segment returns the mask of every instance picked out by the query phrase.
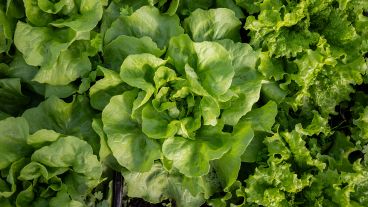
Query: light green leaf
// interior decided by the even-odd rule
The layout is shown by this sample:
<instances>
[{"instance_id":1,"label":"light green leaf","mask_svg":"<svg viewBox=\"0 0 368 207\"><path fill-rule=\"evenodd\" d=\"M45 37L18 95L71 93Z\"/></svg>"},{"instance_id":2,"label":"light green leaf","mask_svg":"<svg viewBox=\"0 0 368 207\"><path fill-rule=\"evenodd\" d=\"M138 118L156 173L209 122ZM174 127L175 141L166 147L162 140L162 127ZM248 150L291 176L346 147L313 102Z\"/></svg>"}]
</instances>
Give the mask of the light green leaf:
<instances>
[{"instance_id":1,"label":"light green leaf","mask_svg":"<svg viewBox=\"0 0 368 207\"><path fill-rule=\"evenodd\" d=\"M224 133L218 131L217 127L202 127L200 132L197 131L197 135L195 140L186 139L182 137L173 137L168 139L164 142L162 147L163 153L168 159L173 161L173 166L179 169L180 172L189 177L193 177L205 175L209 172L210 168L210 161L221 158L230 148L230 143L229 134Z\"/></svg>"},{"instance_id":2,"label":"light green leaf","mask_svg":"<svg viewBox=\"0 0 368 207\"><path fill-rule=\"evenodd\" d=\"M213 165L224 189L228 189L236 180L241 166L241 157L249 145L253 138L254 134L250 123L239 123L234 129L232 136L229 137L231 144L231 148L224 156L217 160L213 160Z\"/></svg>"},{"instance_id":3,"label":"light green leaf","mask_svg":"<svg viewBox=\"0 0 368 207\"><path fill-rule=\"evenodd\" d=\"M91 126L92 118L94 114L92 110L89 106L89 101L87 97L82 96L78 96L70 103L66 103L62 100L55 97L52 97L43 102L38 106L34 108L29 109L22 115L29 123L30 133L34 133L41 129L55 130L53 131L66 135L70 135L80 137L88 142L93 148L95 152L98 152L99 147L99 143L98 138Z\"/></svg>"},{"instance_id":4,"label":"light green leaf","mask_svg":"<svg viewBox=\"0 0 368 207\"><path fill-rule=\"evenodd\" d=\"M146 36L150 37L160 48L164 48L167 44L171 37L181 34L184 32L183 28L180 26L179 19L176 15L171 16L167 14L160 14L159 10L155 7L143 6L135 12L130 16L121 15L111 26L106 32L105 41L107 44L121 35L134 36L139 38Z\"/></svg>"},{"instance_id":5,"label":"light green leaf","mask_svg":"<svg viewBox=\"0 0 368 207\"><path fill-rule=\"evenodd\" d=\"M174 121L166 112L160 112L155 109L154 108L151 104L146 104L148 105L145 105L142 111L142 132L144 132L148 137L157 139L164 138L168 138L172 137L176 134L178 130L178 126L179 122L178 121Z\"/></svg>"},{"instance_id":6,"label":"light green leaf","mask_svg":"<svg viewBox=\"0 0 368 207\"><path fill-rule=\"evenodd\" d=\"M31 160L35 161L50 167L59 168L66 168L71 167L75 172L83 174L88 177L92 179L99 179L102 174L102 167L97 158L93 153L92 148L88 143L76 137L69 136L67 137L63 137L52 143L48 146L45 146L35 151L32 155Z\"/></svg>"},{"instance_id":7,"label":"light green leaf","mask_svg":"<svg viewBox=\"0 0 368 207\"><path fill-rule=\"evenodd\" d=\"M22 53L25 60L29 65L36 66L49 66L53 64L57 59L62 51L67 49L76 38L77 36L76 32L70 29L64 29L54 30L50 28L44 27L33 27L30 25L22 22L18 22L15 32L14 37L14 43L19 51Z\"/></svg>"},{"instance_id":8,"label":"light green leaf","mask_svg":"<svg viewBox=\"0 0 368 207\"><path fill-rule=\"evenodd\" d=\"M197 9L196 11L192 12L190 16L184 20L184 27L187 33L189 33L194 41L198 42L205 41L211 41L223 39L231 39L235 41L240 41L240 34L239 32L241 25L240 19L236 18L235 14L232 10L225 8L218 8L207 10Z\"/></svg>"},{"instance_id":9,"label":"light green leaf","mask_svg":"<svg viewBox=\"0 0 368 207\"><path fill-rule=\"evenodd\" d=\"M90 61L88 57L88 53L86 53L83 43L79 42L75 42L66 50L61 52L57 60L52 65L48 66L41 67L40 69L33 79L35 81L42 83L47 83L53 85L66 85L89 72L91 69L91 65Z\"/></svg>"},{"instance_id":10,"label":"light green leaf","mask_svg":"<svg viewBox=\"0 0 368 207\"><path fill-rule=\"evenodd\" d=\"M201 43L194 43L194 48L197 54L198 59L197 65L193 67L199 78L202 85L211 95L215 96L219 96L225 94L229 89L231 85L234 74L234 69L231 63L230 54L220 44L213 42L203 42Z\"/></svg>"},{"instance_id":11,"label":"light green leaf","mask_svg":"<svg viewBox=\"0 0 368 207\"><path fill-rule=\"evenodd\" d=\"M104 60L106 64L112 68L113 70L118 71L121 65L126 57L132 54L148 53L153 55L159 57L163 54L165 50L163 48L162 50L158 48L156 43L152 41L152 39L146 36L140 38L129 36L124 35L120 35L104 47L104 57L106 57Z\"/></svg>"},{"instance_id":12,"label":"light green leaf","mask_svg":"<svg viewBox=\"0 0 368 207\"><path fill-rule=\"evenodd\" d=\"M143 134L137 122L131 119L132 108L134 99L138 96L136 91L129 91L120 95L114 96L110 101L110 102L103 111L102 114L103 129L107 136L107 142L114 156L121 165L132 171L138 171L143 172L151 169L154 160L159 159L161 154L159 144L154 140L149 139L145 134Z\"/></svg>"},{"instance_id":13,"label":"light green leaf","mask_svg":"<svg viewBox=\"0 0 368 207\"><path fill-rule=\"evenodd\" d=\"M123 92L129 89L129 87L125 84L124 84L119 75L119 74L111 70L105 68L99 67L99 69L103 74L103 78L97 81L89 90L90 102L92 107L101 111L102 111L109 102L111 98L115 95L121 94Z\"/></svg>"},{"instance_id":14,"label":"light green leaf","mask_svg":"<svg viewBox=\"0 0 368 207\"><path fill-rule=\"evenodd\" d=\"M125 171L123 173L127 186L128 192L128 197L139 197L144 199L152 203L158 203L166 199L174 199L177 206L180 207L197 207L201 206L204 202L203 195L199 194L194 196L182 185L183 179L182 175L178 174L171 174L165 170L161 164L155 163L149 172L140 173Z\"/></svg>"},{"instance_id":15,"label":"light green leaf","mask_svg":"<svg viewBox=\"0 0 368 207\"><path fill-rule=\"evenodd\" d=\"M243 121L245 121L251 123L253 129L256 131L272 132L271 129L275 122L275 120L277 113L277 105L274 101L269 101L268 103L261 107L256 109L254 109L248 113L247 114L244 118Z\"/></svg>"},{"instance_id":16,"label":"light green leaf","mask_svg":"<svg viewBox=\"0 0 368 207\"><path fill-rule=\"evenodd\" d=\"M33 134L29 135L27 139L27 144L32 146L36 148L39 148L44 145L50 143L48 142L53 142L57 140L61 135L53 130L42 129L38 131L37 131Z\"/></svg>"}]
</instances>

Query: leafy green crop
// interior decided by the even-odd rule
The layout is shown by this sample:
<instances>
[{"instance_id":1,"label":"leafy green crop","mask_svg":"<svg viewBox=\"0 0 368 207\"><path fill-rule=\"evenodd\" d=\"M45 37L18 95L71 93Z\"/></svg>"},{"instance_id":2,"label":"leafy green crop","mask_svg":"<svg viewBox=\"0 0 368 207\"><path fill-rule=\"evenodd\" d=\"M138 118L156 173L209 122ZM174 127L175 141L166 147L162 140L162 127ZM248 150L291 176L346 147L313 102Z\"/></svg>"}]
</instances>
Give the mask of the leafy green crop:
<instances>
[{"instance_id":1,"label":"leafy green crop","mask_svg":"<svg viewBox=\"0 0 368 207\"><path fill-rule=\"evenodd\" d=\"M133 198L140 198L150 203L161 203L165 206L193 207L206 206L221 207L264 206L277 207L300 206L342 206L361 207L368 206L368 63L368 2L363 0L137 0L5 0L0 2L0 207L113 206L113 171L121 173L124 179L123 206L136 206Z\"/></svg>"}]
</instances>

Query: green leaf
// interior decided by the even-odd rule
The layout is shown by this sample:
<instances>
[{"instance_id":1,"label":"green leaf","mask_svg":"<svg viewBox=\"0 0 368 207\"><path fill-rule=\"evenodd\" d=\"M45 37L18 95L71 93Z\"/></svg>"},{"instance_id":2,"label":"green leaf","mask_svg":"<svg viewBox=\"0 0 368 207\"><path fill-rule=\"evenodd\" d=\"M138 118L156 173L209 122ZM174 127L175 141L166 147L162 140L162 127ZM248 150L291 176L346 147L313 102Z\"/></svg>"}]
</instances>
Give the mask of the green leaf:
<instances>
[{"instance_id":1,"label":"green leaf","mask_svg":"<svg viewBox=\"0 0 368 207\"><path fill-rule=\"evenodd\" d=\"M128 197L139 197L144 199L152 203L158 203L169 198L175 200L176 206L200 207L204 202L203 195L199 194L195 196L190 193L182 184L183 180L182 175L178 174L171 174L165 170L161 164L155 163L150 171L142 173L133 172L125 171L123 173L127 186L128 192Z\"/></svg>"},{"instance_id":2,"label":"green leaf","mask_svg":"<svg viewBox=\"0 0 368 207\"><path fill-rule=\"evenodd\" d=\"M12 115L19 115L24 109L30 101L29 97L28 97L24 95L23 94L21 90L21 84L20 79L16 78L8 78L4 79L0 79L0 100L1 104L0 107L0 111Z\"/></svg>"},{"instance_id":3,"label":"green leaf","mask_svg":"<svg viewBox=\"0 0 368 207\"><path fill-rule=\"evenodd\" d=\"M254 103L258 101L260 94L261 86L263 77L256 71L256 65L258 58L259 52L253 50L251 46L247 44L241 43L235 43L230 40L222 40L218 42L227 49L230 55L235 74L234 74L230 89L235 94L227 104L222 114L222 120L226 123L224 124L234 125L248 112L250 111Z\"/></svg>"},{"instance_id":4,"label":"green leaf","mask_svg":"<svg viewBox=\"0 0 368 207\"><path fill-rule=\"evenodd\" d=\"M16 206L29 206L31 205L33 200L34 200L35 195L33 191L34 189L32 184L28 184L30 185L23 190L24 191L19 192L19 193L16 198Z\"/></svg>"},{"instance_id":5,"label":"green leaf","mask_svg":"<svg viewBox=\"0 0 368 207\"><path fill-rule=\"evenodd\" d=\"M65 206L68 207L82 207L84 206L81 202L77 201L71 199L69 194L65 191L67 190L62 190L64 191L59 191L55 197L51 199L49 204L50 206L51 207Z\"/></svg>"},{"instance_id":6,"label":"green leaf","mask_svg":"<svg viewBox=\"0 0 368 207\"><path fill-rule=\"evenodd\" d=\"M18 189L17 184L18 180L17 180L21 170L24 166L25 165L27 160L23 158L24 159L20 159L12 163L10 167L9 172L6 178L6 182L2 182L2 180L0 180L0 196L5 198L9 198L10 197L15 193L16 193L17 187Z\"/></svg>"},{"instance_id":7,"label":"green leaf","mask_svg":"<svg viewBox=\"0 0 368 207\"><path fill-rule=\"evenodd\" d=\"M49 66L41 67L40 69L33 79L35 81L42 83L47 83L53 85L66 85L89 72L91 69L91 65L90 61L88 57L89 56L84 45L79 41L74 43L66 50L61 52L57 60L53 64Z\"/></svg>"},{"instance_id":8,"label":"green leaf","mask_svg":"<svg viewBox=\"0 0 368 207\"><path fill-rule=\"evenodd\" d=\"M93 153L91 146L86 142L76 137L69 136L67 137L62 137L57 140L49 145L41 148L35 151L32 155L31 160L35 161L50 167L59 168L66 168L71 167L76 173L80 173L92 179L99 179L102 174L102 167L97 158Z\"/></svg>"},{"instance_id":9,"label":"green leaf","mask_svg":"<svg viewBox=\"0 0 368 207\"><path fill-rule=\"evenodd\" d=\"M187 34L183 34L171 38L169 42L169 44L166 55L168 62L175 66L176 71L177 71L181 74L185 74L185 66L188 65L192 67L196 66L197 58L193 42Z\"/></svg>"},{"instance_id":10,"label":"green leaf","mask_svg":"<svg viewBox=\"0 0 368 207\"><path fill-rule=\"evenodd\" d=\"M225 124L234 125L236 125L242 117L250 111L253 105L253 104L257 102L260 96L261 84L262 80L258 78L258 79L246 81L240 85L235 85L233 86L233 90L237 92L237 97L233 98L232 99L228 107L224 109L224 110L221 117Z\"/></svg>"},{"instance_id":11,"label":"green leaf","mask_svg":"<svg viewBox=\"0 0 368 207\"><path fill-rule=\"evenodd\" d=\"M260 54L260 64L258 68L259 71L268 79L274 78L275 81L278 81L282 79L285 74L283 67L283 63L281 60L277 59L272 59L269 54L270 53L264 52Z\"/></svg>"},{"instance_id":12,"label":"green leaf","mask_svg":"<svg viewBox=\"0 0 368 207\"><path fill-rule=\"evenodd\" d=\"M219 159L213 161L213 165L224 189L228 189L236 180L241 167L241 156L242 156L252 140L254 136L254 134L250 123L239 123L234 129L231 137L229 137L231 141L231 148L224 156Z\"/></svg>"},{"instance_id":13,"label":"green leaf","mask_svg":"<svg viewBox=\"0 0 368 207\"><path fill-rule=\"evenodd\" d=\"M27 144L32 146L36 148L39 148L44 145L48 144L48 143L56 141L61 135L53 130L42 129L38 131L37 131L33 134L29 135L27 139Z\"/></svg>"},{"instance_id":14,"label":"green leaf","mask_svg":"<svg viewBox=\"0 0 368 207\"><path fill-rule=\"evenodd\" d=\"M243 121L245 121L251 123L253 129L256 131L272 132L271 129L275 122L275 118L277 114L277 105L274 101L269 101L268 103L261 107L256 109L254 109L247 114L244 118Z\"/></svg>"},{"instance_id":15,"label":"green leaf","mask_svg":"<svg viewBox=\"0 0 368 207\"><path fill-rule=\"evenodd\" d=\"M26 119L22 118L15 118L11 117L0 121L0 154L1 152L0 169L7 168L9 166L15 161L30 154L31 150L27 143L27 139L29 132L29 128Z\"/></svg>"},{"instance_id":16,"label":"green leaf","mask_svg":"<svg viewBox=\"0 0 368 207\"><path fill-rule=\"evenodd\" d=\"M108 146L106 133L103 130L103 125L102 120L98 119L94 119L92 125L93 128L95 132L99 135L100 139L100 150L98 154L99 155L99 159L101 162L103 164L117 171L122 171L123 168L121 167L115 158L112 154L110 147Z\"/></svg>"},{"instance_id":17,"label":"green leaf","mask_svg":"<svg viewBox=\"0 0 368 207\"><path fill-rule=\"evenodd\" d=\"M230 9L234 12L236 17L240 19L246 18L243 12L239 6L232 0L216 0L216 6L219 8L226 8Z\"/></svg>"},{"instance_id":18,"label":"green leaf","mask_svg":"<svg viewBox=\"0 0 368 207\"><path fill-rule=\"evenodd\" d=\"M24 0L26 16L33 25L40 26L46 26L49 24L56 27L68 27L76 31L91 31L97 24L101 18L103 13L103 9L100 0L88 0L76 1L72 0L68 1L51 2L47 0ZM64 16L64 18L60 18L60 14Z\"/></svg>"},{"instance_id":19,"label":"green leaf","mask_svg":"<svg viewBox=\"0 0 368 207\"><path fill-rule=\"evenodd\" d=\"M184 33L183 29L179 23L179 18L175 15L171 16L167 14L161 14L157 8L147 6L143 6L135 12L130 16L121 15L118 19L113 22L110 28L106 31L105 40L107 44L121 35L134 36L139 38L146 36L151 38L155 42L156 42L159 48L164 48L167 44L171 37Z\"/></svg>"},{"instance_id":20,"label":"green leaf","mask_svg":"<svg viewBox=\"0 0 368 207\"><path fill-rule=\"evenodd\" d=\"M289 133L288 132L282 133L282 135L286 142L289 146L290 150L291 151L298 166L302 168L306 168L308 166L314 166L318 168L319 170L323 170L326 166L326 164L317 159L314 159L311 155L309 150L305 147L306 142L302 139L301 135L295 131L293 131Z\"/></svg>"},{"instance_id":21,"label":"green leaf","mask_svg":"<svg viewBox=\"0 0 368 207\"><path fill-rule=\"evenodd\" d=\"M14 43L18 50L22 53L25 60L29 65L36 66L49 66L53 64L57 59L62 51L67 49L71 44L77 37L76 32L70 29L64 29L54 30L50 28L44 27L32 27L31 25L18 21L14 36Z\"/></svg>"},{"instance_id":22,"label":"green leaf","mask_svg":"<svg viewBox=\"0 0 368 207\"><path fill-rule=\"evenodd\" d=\"M98 152L99 146L98 138L91 126L92 118L94 114L92 110L89 106L89 99L83 96L78 96L70 103L66 103L62 100L55 97L52 97L43 102L38 106L34 108L29 109L22 115L29 123L30 133L34 133L39 130L44 129L53 130L58 133L66 135L70 135L80 137L85 140L90 144L91 144L95 152Z\"/></svg>"},{"instance_id":23,"label":"green leaf","mask_svg":"<svg viewBox=\"0 0 368 207\"><path fill-rule=\"evenodd\" d=\"M153 77L154 79L154 74L158 67L163 65L167 62L150 54L144 53L146 54L129 55L125 60L121 66L120 72L120 76L123 81L129 85L138 88L142 89L145 93L143 96L139 97L141 101L137 101L137 105L134 108L134 110L144 105L149 99L155 91L154 82Z\"/></svg>"},{"instance_id":24,"label":"green leaf","mask_svg":"<svg viewBox=\"0 0 368 207\"><path fill-rule=\"evenodd\" d=\"M225 8L219 8L215 9L205 10L197 9L196 11L192 12L190 16L184 20L184 27L187 33L191 35L192 39L197 42L206 41L211 41L223 39L231 39L235 41L240 41L240 36L239 32L241 25L240 19L236 18L235 14L232 10Z\"/></svg>"},{"instance_id":25,"label":"green leaf","mask_svg":"<svg viewBox=\"0 0 368 207\"><path fill-rule=\"evenodd\" d=\"M208 96L205 96L201 99L200 104L201 114L202 114L204 125L210 125L215 126L217 123L217 118L219 117L220 113L220 107L217 101L212 97Z\"/></svg>"},{"instance_id":26,"label":"green leaf","mask_svg":"<svg viewBox=\"0 0 368 207\"><path fill-rule=\"evenodd\" d=\"M178 121L173 121L171 117L167 114L164 112L159 112L150 104L146 104L148 105L145 105L142 111L142 132L144 132L148 137L157 139L164 138L168 138L172 137L176 134L179 129L178 128Z\"/></svg>"},{"instance_id":27,"label":"green leaf","mask_svg":"<svg viewBox=\"0 0 368 207\"><path fill-rule=\"evenodd\" d=\"M229 89L231 85L234 74L234 69L231 63L230 54L220 44L213 42L203 42L199 43L194 43L194 48L197 54L198 60L196 66L192 66L197 74L203 87L213 96L220 96L226 93Z\"/></svg>"},{"instance_id":28,"label":"green leaf","mask_svg":"<svg viewBox=\"0 0 368 207\"><path fill-rule=\"evenodd\" d=\"M76 14L70 15L70 17L66 19L57 19L50 24L56 27L69 27L74 30L83 32L84 31L90 31L95 27L102 17L103 11L102 4L101 6L101 1L97 0L81 0L80 2L76 2L76 6L79 6L78 10L78 14Z\"/></svg>"},{"instance_id":29,"label":"green leaf","mask_svg":"<svg viewBox=\"0 0 368 207\"><path fill-rule=\"evenodd\" d=\"M154 74L158 67L163 65L167 62L150 54L144 54L131 55L127 57L121 66L120 75L121 79L128 84L134 87L139 88L148 92L154 89L153 80Z\"/></svg>"},{"instance_id":30,"label":"green leaf","mask_svg":"<svg viewBox=\"0 0 368 207\"><path fill-rule=\"evenodd\" d=\"M137 95L137 91L128 91L120 95L114 96L110 101L103 111L102 114L103 129L107 136L107 142L115 158L116 158L120 165L132 171L138 171L143 172L151 169L154 160L159 159L161 154L159 144L154 140L149 139L146 135L142 133L138 124L135 120L132 120L131 115L133 106L133 102Z\"/></svg>"},{"instance_id":31,"label":"green leaf","mask_svg":"<svg viewBox=\"0 0 368 207\"><path fill-rule=\"evenodd\" d=\"M109 65L113 70L118 71L121 65L126 57L132 54L136 54L147 53L154 55L157 57L163 56L164 50L158 48L156 43L152 41L152 39L146 36L139 38L131 36L121 35L115 39L105 46L104 49L105 63Z\"/></svg>"},{"instance_id":32,"label":"green leaf","mask_svg":"<svg viewBox=\"0 0 368 207\"><path fill-rule=\"evenodd\" d=\"M115 95L121 94L123 92L129 89L129 87L125 84L124 84L119 75L119 74L111 70L100 67L99 66L99 70L103 73L103 78L97 81L89 90L90 102L92 107L101 111L102 111L109 102L111 98Z\"/></svg>"},{"instance_id":33,"label":"green leaf","mask_svg":"<svg viewBox=\"0 0 368 207\"><path fill-rule=\"evenodd\" d=\"M179 169L180 172L189 177L201 176L205 175L209 172L210 168L210 161L221 158L230 148L230 143L229 134L224 133L218 131L218 127L202 127L200 131L197 131L197 135L195 140L186 139L182 137L173 137L166 140L163 144L162 149L163 153L168 159L173 161L173 166Z\"/></svg>"}]
</instances>

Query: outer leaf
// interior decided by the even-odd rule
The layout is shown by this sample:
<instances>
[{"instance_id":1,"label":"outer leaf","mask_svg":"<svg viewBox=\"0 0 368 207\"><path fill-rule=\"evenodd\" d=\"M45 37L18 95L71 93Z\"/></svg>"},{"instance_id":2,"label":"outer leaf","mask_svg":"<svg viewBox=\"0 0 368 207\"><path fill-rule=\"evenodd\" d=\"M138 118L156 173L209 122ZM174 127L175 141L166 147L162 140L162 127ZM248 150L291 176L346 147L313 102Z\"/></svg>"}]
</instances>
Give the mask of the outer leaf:
<instances>
[{"instance_id":1,"label":"outer leaf","mask_svg":"<svg viewBox=\"0 0 368 207\"><path fill-rule=\"evenodd\" d=\"M61 29L56 31L46 27L33 27L26 23L18 22L15 32L14 37L14 42L18 50L22 53L25 60L29 65L38 66L49 66L55 62L62 51L68 48L69 46L75 39L77 37L76 32L70 29Z\"/></svg>"},{"instance_id":2,"label":"outer leaf","mask_svg":"<svg viewBox=\"0 0 368 207\"><path fill-rule=\"evenodd\" d=\"M53 85L66 85L87 73L91 70L91 64L83 44L80 42L76 42L70 46L67 50L61 52L56 62L49 66L42 67L33 79L35 81L42 83L47 83Z\"/></svg>"},{"instance_id":3,"label":"outer leaf","mask_svg":"<svg viewBox=\"0 0 368 207\"><path fill-rule=\"evenodd\" d=\"M74 30L83 32L84 31L89 31L93 29L97 24L100 20L102 18L103 10L101 3L101 1L97 0L81 0L80 2L76 2L76 6L79 6L78 11L79 9L78 14L76 14L70 15L70 18L65 19L67 20L62 19L58 19L58 20L52 22L51 25L58 27L69 27Z\"/></svg>"},{"instance_id":4,"label":"outer leaf","mask_svg":"<svg viewBox=\"0 0 368 207\"><path fill-rule=\"evenodd\" d=\"M147 53L155 55L156 57L160 57L164 52L164 50L160 50L155 42L153 42L151 38L147 37L143 37L139 38L123 35L121 35L115 39L105 46L104 49L105 62L114 70L119 70L121 65L126 57L129 55L134 54Z\"/></svg>"},{"instance_id":5,"label":"outer leaf","mask_svg":"<svg viewBox=\"0 0 368 207\"><path fill-rule=\"evenodd\" d=\"M192 13L189 17L184 20L184 27L187 33L189 33L194 41L198 42L205 41L210 41L224 39L231 39L235 41L239 41L240 39L239 31L241 26L241 23L239 19L237 19L233 11L229 9L225 8L219 8L215 9L205 10L198 9Z\"/></svg>"},{"instance_id":6,"label":"outer leaf","mask_svg":"<svg viewBox=\"0 0 368 207\"><path fill-rule=\"evenodd\" d=\"M0 151L1 155L0 164L0 169L4 169L11 165L15 161L29 154L30 152L30 147L27 145L26 140L28 136L29 130L27 122L24 118L15 118L11 117L0 121Z\"/></svg>"},{"instance_id":7,"label":"outer leaf","mask_svg":"<svg viewBox=\"0 0 368 207\"><path fill-rule=\"evenodd\" d=\"M275 118L277 114L277 106L275 102L271 101L268 102L268 103L261 107L253 110L248 113L244 118L243 121L245 121L251 123L253 129L257 131L260 131L271 132L271 129L275 122Z\"/></svg>"},{"instance_id":8,"label":"outer leaf","mask_svg":"<svg viewBox=\"0 0 368 207\"><path fill-rule=\"evenodd\" d=\"M136 121L131 119L131 117L133 102L137 95L137 91L128 91L122 95L114 96L110 101L110 102L102 112L102 121L104 125L103 128L107 136L107 142L114 156L121 165L132 171L146 171L150 170L153 164L153 161L160 158L160 148L157 142L148 138L147 136L142 133L138 124Z\"/></svg>"},{"instance_id":9,"label":"outer leaf","mask_svg":"<svg viewBox=\"0 0 368 207\"><path fill-rule=\"evenodd\" d=\"M229 40L223 40L218 42L225 47L229 52L231 58L235 73L231 85L231 90L236 94L227 105L227 106L222 114L222 120L224 120L225 124L234 125L248 112L250 111L254 103L258 101L260 93L262 80L262 76L255 70L258 57L258 52L253 50L248 44L239 43L235 43Z\"/></svg>"},{"instance_id":10,"label":"outer leaf","mask_svg":"<svg viewBox=\"0 0 368 207\"><path fill-rule=\"evenodd\" d=\"M121 35L140 37L149 36L161 49L167 44L171 37L184 33L179 23L179 19L176 15L170 16L166 14L161 14L155 7L144 6L134 12L131 16L127 16L123 15L113 23L106 33L105 38L105 42L109 43L116 38Z\"/></svg>"},{"instance_id":11,"label":"outer leaf","mask_svg":"<svg viewBox=\"0 0 368 207\"><path fill-rule=\"evenodd\" d=\"M56 141L61 135L53 130L41 129L33 134L28 136L27 140L27 144L28 144L36 148L40 148L40 147L49 143L52 142Z\"/></svg>"},{"instance_id":12,"label":"outer leaf","mask_svg":"<svg viewBox=\"0 0 368 207\"><path fill-rule=\"evenodd\" d=\"M100 67L99 66L99 70L103 73L104 78L100 80L97 81L89 90L90 102L92 107L94 108L102 111L109 102L111 98L115 95L121 94L122 92L127 91L129 87L125 84L124 84L119 75L119 74L111 70Z\"/></svg>"},{"instance_id":13,"label":"outer leaf","mask_svg":"<svg viewBox=\"0 0 368 207\"><path fill-rule=\"evenodd\" d=\"M142 173L128 172L127 171L123 172L124 177L127 183L128 192L128 196L133 197L138 197L143 198L148 201L154 203L158 203L166 199L170 198L175 200L177 206L200 207L204 202L203 195L200 194L196 196L191 195L191 193L182 185L183 179L182 175L176 174L170 174L163 168L161 164L155 163L150 171Z\"/></svg>"},{"instance_id":14,"label":"outer leaf","mask_svg":"<svg viewBox=\"0 0 368 207\"><path fill-rule=\"evenodd\" d=\"M213 160L213 165L224 189L228 189L236 180L241 166L241 156L245 151L252 140L254 136L254 134L250 123L242 122L244 123L240 123L235 127L231 137L230 136L231 142L231 148L224 156L217 160Z\"/></svg>"},{"instance_id":15,"label":"outer leaf","mask_svg":"<svg viewBox=\"0 0 368 207\"><path fill-rule=\"evenodd\" d=\"M99 148L98 139L91 126L93 113L92 114L92 109L88 106L89 102L88 98L81 96L77 96L72 103L67 103L55 97L52 97L41 103L38 107L30 109L24 112L22 116L28 120L30 125L30 132L33 133L41 129L46 129L53 130L56 132L67 135L71 135L81 137L90 143L95 151L97 152Z\"/></svg>"},{"instance_id":16,"label":"outer leaf","mask_svg":"<svg viewBox=\"0 0 368 207\"><path fill-rule=\"evenodd\" d=\"M43 164L50 167L60 168L64 168L71 167L75 172L83 174L88 177L94 179L99 179L102 173L102 167L97 158L93 153L91 146L86 142L76 137L69 136L60 138L49 146L45 146L34 152L32 156L32 160Z\"/></svg>"},{"instance_id":17,"label":"outer leaf","mask_svg":"<svg viewBox=\"0 0 368 207\"><path fill-rule=\"evenodd\" d=\"M20 79L16 78L8 78L6 79L0 79L0 100L1 104L0 107L0 111L1 111L8 114L15 115L15 116L22 112L27 104L30 102L29 98L22 94L21 90L21 86Z\"/></svg>"},{"instance_id":18,"label":"outer leaf","mask_svg":"<svg viewBox=\"0 0 368 207\"><path fill-rule=\"evenodd\" d=\"M163 144L162 150L164 155L169 159L173 161L173 165L178 168L180 172L189 177L201 176L209 173L210 165L209 161L221 158L230 148L229 141L230 143L229 134L218 132L218 129L214 127L202 127L201 131L197 135L196 140L191 140L180 137L173 137L166 140Z\"/></svg>"}]
</instances>

